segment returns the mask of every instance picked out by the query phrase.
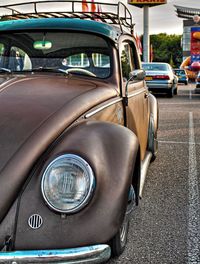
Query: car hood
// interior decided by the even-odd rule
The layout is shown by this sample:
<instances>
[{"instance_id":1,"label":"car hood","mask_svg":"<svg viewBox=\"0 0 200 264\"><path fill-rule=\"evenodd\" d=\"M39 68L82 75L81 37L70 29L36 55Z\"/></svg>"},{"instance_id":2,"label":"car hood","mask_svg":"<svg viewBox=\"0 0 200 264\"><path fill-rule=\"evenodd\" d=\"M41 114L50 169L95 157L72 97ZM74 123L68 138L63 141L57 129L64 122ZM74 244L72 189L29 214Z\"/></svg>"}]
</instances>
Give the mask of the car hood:
<instances>
[{"instance_id":1,"label":"car hood","mask_svg":"<svg viewBox=\"0 0 200 264\"><path fill-rule=\"evenodd\" d=\"M79 117L88 110L94 106L110 98L117 96L116 90L109 87L105 84L89 81L83 78L56 76L47 76L35 75L33 76L22 76L6 78L0 78L0 172L0 220L2 219L14 200L15 200L20 189L24 183L31 169L38 158L47 148L63 131Z\"/></svg>"}]
</instances>

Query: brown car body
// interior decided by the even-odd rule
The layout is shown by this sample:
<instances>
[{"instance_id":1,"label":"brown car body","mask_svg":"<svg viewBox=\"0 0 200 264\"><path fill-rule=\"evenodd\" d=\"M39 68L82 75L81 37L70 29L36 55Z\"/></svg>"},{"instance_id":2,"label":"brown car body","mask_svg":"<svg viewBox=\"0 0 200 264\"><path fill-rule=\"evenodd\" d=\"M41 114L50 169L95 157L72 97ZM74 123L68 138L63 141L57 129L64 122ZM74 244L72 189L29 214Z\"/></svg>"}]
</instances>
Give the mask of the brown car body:
<instances>
[{"instance_id":1,"label":"brown car body","mask_svg":"<svg viewBox=\"0 0 200 264\"><path fill-rule=\"evenodd\" d=\"M0 248L4 250L0 253L0 263L6 263L6 253L1 254L4 251L12 253L11 260L27 263L33 259L18 260L13 252L20 250L44 250L74 248L102 244L109 244L119 231L125 215L129 198L130 187L133 186L134 194L134 200L137 204L141 194L145 175L141 176L141 166L146 173L150 159L156 155L156 142L158 123L158 108L156 98L148 92L136 46L135 39L129 34L122 31L118 37L114 39L107 33L101 34L96 28L102 23L91 21L82 21L85 25L84 34L97 35L108 43L111 59L109 76L105 78L100 78L83 74L65 74L58 72L40 71L24 71L2 72L0 76L0 161ZM81 157L89 163L95 175L96 185L91 199L85 207L78 212L66 214L56 212L46 204L41 191L41 180L48 165L56 158L65 153L74 154ZM60 21L61 26L57 26L58 19L53 18L45 21L45 19L26 21L26 26L19 20L10 22L1 22L0 27L1 34L0 43L4 44L7 55L13 41L18 50L23 51L31 57L32 50L21 41L16 41L18 33L41 30L67 31L71 30L71 21L66 22ZM122 54L126 43L132 51L130 63L134 65L130 73L130 81L123 76ZM32 214L40 215L43 220L42 226L37 229L30 228L28 220ZM80 28L74 25L73 32L80 32ZM110 31L120 33L115 28L109 26ZM45 262L54 261L50 257ZM10 35L9 45L6 44Z\"/></svg>"}]
</instances>

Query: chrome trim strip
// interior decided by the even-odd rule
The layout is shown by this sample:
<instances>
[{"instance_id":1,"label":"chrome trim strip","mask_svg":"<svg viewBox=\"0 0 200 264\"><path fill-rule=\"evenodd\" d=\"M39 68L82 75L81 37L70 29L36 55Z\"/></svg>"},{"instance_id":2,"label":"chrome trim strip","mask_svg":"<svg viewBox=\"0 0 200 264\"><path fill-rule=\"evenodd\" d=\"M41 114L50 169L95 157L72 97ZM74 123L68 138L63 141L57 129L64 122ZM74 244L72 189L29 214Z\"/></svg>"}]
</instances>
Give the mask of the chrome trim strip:
<instances>
[{"instance_id":1,"label":"chrome trim strip","mask_svg":"<svg viewBox=\"0 0 200 264\"><path fill-rule=\"evenodd\" d=\"M103 245L98 245L83 247L67 249L49 250L29 250L9 252L0 252L0 263L9 264L17 264L38 263L62 263L65 261L69 261L70 264L91 263L89 264L104 262L110 258L111 254L111 250L108 245L102 244Z\"/></svg>"},{"instance_id":2,"label":"chrome trim strip","mask_svg":"<svg viewBox=\"0 0 200 264\"><path fill-rule=\"evenodd\" d=\"M144 89L140 90L136 92L132 91L134 92L132 94L128 94L128 96L126 97L130 98L138 95L145 92L146 90L147 89Z\"/></svg>"},{"instance_id":3,"label":"chrome trim strip","mask_svg":"<svg viewBox=\"0 0 200 264\"><path fill-rule=\"evenodd\" d=\"M118 98L109 103L108 103L89 113L84 116L86 119L89 118L95 114L114 104L119 102L123 100L123 98L119 97L121 98ZM141 90L128 95L127 97L130 98L134 96L136 96L140 94L145 92L147 90L143 89Z\"/></svg>"},{"instance_id":4,"label":"chrome trim strip","mask_svg":"<svg viewBox=\"0 0 200 264\"><path fill-rule=\"evenodd\" d=\"M119 102L123 100L123 98L119 97L121 98L118 98L109 103L106 104L102 106L95 110L94 110L87 114L85 116L86 119L89 118L95 114L114 104Z\"/></svg>"}]
</instances>

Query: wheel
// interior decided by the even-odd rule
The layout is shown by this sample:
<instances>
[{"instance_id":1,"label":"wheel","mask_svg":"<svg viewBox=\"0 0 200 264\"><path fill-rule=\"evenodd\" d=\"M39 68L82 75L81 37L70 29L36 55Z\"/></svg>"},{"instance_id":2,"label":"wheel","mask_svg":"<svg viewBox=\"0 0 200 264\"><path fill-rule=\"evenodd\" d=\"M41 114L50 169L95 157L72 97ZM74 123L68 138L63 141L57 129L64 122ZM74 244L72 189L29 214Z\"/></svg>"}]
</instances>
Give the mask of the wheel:
<instances>
[{"instance_id":1,"label":"wheel","mask_svg":"<svg viewBox=\"0 0 200 264\"><path fill-rule=\"evenodd\" d=\"M129 226L129 218L127 214L126 214L124 218L123 222L119 230L115 236L114 236L110 242L111 250L113 258L114 257L119 257L117 256L121 255L125 248L127 241L128 232Z\"/></svg>"},{"instance_id":2,"label":"wheel","mask_svg":"<svg viewBox=\"0 0 200 264\"><path fill-rule=\"evenodd\" d=\"M134 209L136 205L136 194L134 189L132 185L131 185L129 189L128 202L127 206L126 211L123 222L119 230L115 236L113 237L109 243L111 248L112 255L113 257L117 257L120 255L121 255L125 248L127 241L129 227L129 223L130 215Z\"/></svg>"},{"instance_id":3,"label":"wheel","mask_svg":"<svg viewBox=\"0 0 200 264\"><path fill-rule=\"evenodd\" d=\"M175 88L174 93L174 95L177 95L177 88Z\"/></svg>"},{"instance_id":4,"label":"wheel","mask_svg":"<svg viewBox=\"0 0 200 264\"><path fill-rule=\"evenodd\" d=\"M11 70L7 68L0 67L0 72L4 72L11 73Z\"/></svg>"},{"instance_id":5,"label":"wheel","mask_svg":"<svg viewBox=\"0 0 200 264\"><path fill-rule=\"evenodd\" d=\"M168 97L171 98L173 97L174 93L173 87L169 89L168 93Z\"/></svg>"}]
</instances>

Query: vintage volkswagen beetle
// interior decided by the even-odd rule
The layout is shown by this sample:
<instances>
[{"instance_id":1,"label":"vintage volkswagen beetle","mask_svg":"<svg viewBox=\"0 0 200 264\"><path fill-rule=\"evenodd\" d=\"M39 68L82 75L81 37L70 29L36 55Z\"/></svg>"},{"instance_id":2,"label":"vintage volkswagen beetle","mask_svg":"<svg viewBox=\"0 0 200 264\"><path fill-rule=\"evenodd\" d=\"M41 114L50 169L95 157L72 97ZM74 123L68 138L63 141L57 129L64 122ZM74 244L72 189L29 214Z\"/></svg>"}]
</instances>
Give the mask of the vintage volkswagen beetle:
<instances>
[{"instance_id":1,"label":"vintage volkswagen beetle","mask_svg":"<svg viewBox=\"0 0 200 264\"><path fill-rule=\"evenodd\" d=\"M47 263L63 261L73 263L97 263L108 260L112 251L113 256L119 256L125 247L128 229L129 215L141 195L147 168L151 159L155 159L157 148L158 107L155 97L148 92L134 38L123 30L119 18L120 28L105 23L71 18L55 18L55 13L47 15L51 18L22 19L18 18L31 18L33 14L24 15L13 12L9 19L0 23L0 50L1 54L0 83L0 172L0 263Z\"/></svg>"}]
</instances>

